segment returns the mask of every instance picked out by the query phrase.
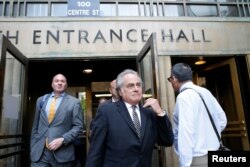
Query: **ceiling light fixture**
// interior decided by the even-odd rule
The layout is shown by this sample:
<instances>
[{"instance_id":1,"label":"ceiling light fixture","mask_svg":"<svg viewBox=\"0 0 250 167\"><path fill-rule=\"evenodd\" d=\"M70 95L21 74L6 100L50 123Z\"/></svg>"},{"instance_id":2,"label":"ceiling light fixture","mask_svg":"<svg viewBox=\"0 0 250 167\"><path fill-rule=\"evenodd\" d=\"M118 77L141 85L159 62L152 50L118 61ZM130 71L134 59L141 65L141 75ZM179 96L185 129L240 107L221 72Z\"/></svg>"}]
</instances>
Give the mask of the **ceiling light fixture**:
<instances>
[{"instance_id":1,"label":"ceiling light fixture","mask_svg":"<svg viewBox=\"0 0 250 167\"><path fill-rule=\"evenodd\" d=\"M95 94L95 97L111 97L111 94Z\"/></svg>"},{"instance_id":2,"label":"ceiling light fixture","mask_svg":"<svg viewBox=\"0 0 250 167\"><path fill-rule=\"evenodd\" d=\"M202 65L206 63L206 62L202 56L200 56L199 58L198 56L197 62L196 60L195 65Z\"/></svg>"},{"instance_id":3,"label":"ceiling light fixture","mask_svg":"<svg viewBox=\"0 0 250 167\"><path fill-rule=\"evenodd\" d=\"M91 69L85 69L84 68L83 73L89 74L92 73L93 70Z\"/></svg>"}]
</instances>

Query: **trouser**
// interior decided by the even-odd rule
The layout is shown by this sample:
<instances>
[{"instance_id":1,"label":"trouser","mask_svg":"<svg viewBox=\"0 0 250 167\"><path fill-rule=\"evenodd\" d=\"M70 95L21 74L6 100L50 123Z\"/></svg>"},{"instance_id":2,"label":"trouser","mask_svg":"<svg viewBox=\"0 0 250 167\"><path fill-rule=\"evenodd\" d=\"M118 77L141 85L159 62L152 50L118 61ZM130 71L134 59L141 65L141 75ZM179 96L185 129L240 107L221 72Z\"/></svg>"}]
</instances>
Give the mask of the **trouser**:
<instances>
[{"instance_id":1,"label":"trouser","mask_svg":"<svg viewBox=\"0 0 250 167\"><path fill-rule=\"evenodd\" d=\"M195 157L193 157L191 167L207 167L208 165L208 157L206 154L205 156Z\"/></svg>"},{"instance_id":2,"label":"trouser","mask_svg":"<svg viewBox=\"0 0 250 167\"><path fill-rule=\"evenodd\" d=\"M45 148L42 155L40 160L36 162L31 162L31 167L73 167L74 165L74 163L72 162L60 163L56 161L52 152L46 148Z\"/></svg>"}]
</instances>

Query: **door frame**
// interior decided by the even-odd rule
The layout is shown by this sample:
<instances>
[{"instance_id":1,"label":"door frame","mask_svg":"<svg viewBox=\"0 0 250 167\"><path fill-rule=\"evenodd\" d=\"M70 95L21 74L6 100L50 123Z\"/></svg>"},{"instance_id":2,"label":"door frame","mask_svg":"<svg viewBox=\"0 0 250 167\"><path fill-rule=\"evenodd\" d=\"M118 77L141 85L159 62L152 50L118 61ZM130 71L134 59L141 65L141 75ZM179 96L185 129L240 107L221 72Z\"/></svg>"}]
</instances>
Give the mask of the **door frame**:
<instances>
[{"instance_id":1,"label":"door frame","mask_svg":"<svg viewBox=\"0 0 250 167\"><path fill-rule=\"evenodd\" d=\"M136 59L137 67L139 74L142 78L142 80L144 80L142 63L143 60L150 51L151 60L151 64L152 80L151 86L152 84L152 95L153 97L158 99L160 98L159 81L159 76L158 57L156 40L156 33L152 33L137 56Z\"/></svg>"},{"instance_id":2,"label":"door frame","mask_svg":"<svg viewBox=\"0 0 250 167\"><path fill-rule=\"evenodd\" d=\"M29 155L29 148L28 144L29 138L28 140L27 123L28 114L27 111L27 86L28 80L27 76L28 72L28 58L23 55L8 39L8 38L3 35L1 36L0 37L0 87L0 123L1 125L2 115L2 108L3 104L4 88L5 72L7 53L9 53L24 66L24 77L20 78L22 83L23 83L23 86L20 91L23 95L21 100L20 111L21 115L20 118L22 129L22 133L20 134L16 134L0 135L0 139L22 139L22 142L0 145L4 148L7 148L15 146L18 147L22 147L18 150L10 153L2 154L1 157L2 159L5 158L12 156L20 155L20 158L26 160L26 162L27 162ZM28 164L27 163L25 165L25 161L19 161L21 162L20 166L24 166Z\"/></svg>"},{"instance_id":3,"label":"door frame","mask_svg":"<svg viewBox=\"0 0 250 167\"><path fill-rule=\"evenodd\" d=\"M160 97L159 76L158 57L157 47L156 40L156 33L152 33L137 56L136 59L137 69L139 74L142 79L142 82L146 81L145 80L145 75L144 71L145 71L143 63L143 60L146 59L147 54L149 54L151 60L148 65L147 67L151 67L148 72L152 74L150 74L151 97L158 99L158 101L160 101ZM152 166L156 167L155 165L157 165L157 167L161 167L166 166L165 164L164 155L164 148L156 145L153 152L152 159ZM143 95L148 94L145 90L145 84L143 87Z\"/></svg>"},{"instance_id":4,"label":"door frame","mask_svg":"<svg viewBox=\"0 0 250 167\"><path fill-rule=\"evenodd\" d=\"M249 143L247 132L247 127L246 122L243 105L241 92L238 74L237 70L237 66L234 58L230 58L228 59L223 61L212 65L207 66L203 71L207 71L211 70L227 65L229 65L230 71L231 80L233 89L234 96L236 97L235 100L236 110L238 118L238 120L236 121L228 121L227 127L225 128L224 132L228 132L225 134L222 133L222 137L241 137L242 144L243 150L250 150Z\"/></svg>"}]
</instances>

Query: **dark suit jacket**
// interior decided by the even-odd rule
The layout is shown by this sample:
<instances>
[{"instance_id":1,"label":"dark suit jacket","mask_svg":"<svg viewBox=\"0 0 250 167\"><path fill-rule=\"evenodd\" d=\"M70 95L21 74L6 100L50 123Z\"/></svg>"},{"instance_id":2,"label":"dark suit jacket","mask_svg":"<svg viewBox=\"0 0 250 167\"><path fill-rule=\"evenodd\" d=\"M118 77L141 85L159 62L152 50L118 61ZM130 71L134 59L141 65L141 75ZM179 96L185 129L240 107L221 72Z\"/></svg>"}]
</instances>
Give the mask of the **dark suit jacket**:
<instances>
[{"instance_id":1,"label":"dark suit jacket","mask_svg":"<svg viewBox=\"0 0 250 167\"><path fill-rule=\"evenodd\" d=\"M91 143L92 124L93 124L93 120L90 122L90 133L89 135L88 138ZM106 103L112 103L112 98L111 98L100 104L99 104L98 108L102 105ZM98 112L98 109L97 109L97 112ZM94 118L93 119L94 119Z\"/></svg>"},{"instance_id":2,"label":"dark suit jacket","mask_svg":"<svg viewBox=\"0 0 250 167\"><path fill-rule=\"evenodd\" d=\"M45 110L48 99L47 98L42 107L42 109L40 105L42 102L43 97L38 98L36 106L36 111L34 119L33 124L31 135L31 140L30 144L31 154L30 152L31 161L35 162L39 160L43 152L45 145L45 140L47 136L50 142L51 141L56 138L63 137L64 139L64 144L60 148L53 152L53 154L57 162L67 162L71 161L75 159L74 152L74 147L73 142L76 138L79 132L83 130L84 125L83 124L83 113L80 102L78 99L67 94L66 93L62 100L60 105L57 110L54 118L49 125L48 120Z\"/></svg>"},{"instance_id":3,"label":"dark suit jacket","mask_svg":"<svg viewBox=\"0 0 250 167\"><path fill-rule=\"evenodd\" d=\"M87 158L86 167L150 167L151 163L153 148L155 146L156 142L160 145L167 146L171 146L173 143L173 136L172 127L170 122L167 116L161 117L156 116L152 110L145 108L140 107L141 121L141 134L142 136L140 140L137 135L131 118L125 105L124 101L119 101L114 103L106 103L100 106L98 110L97 114L92 124L92 133L91 138L90 149Z\"/></svg>"}]
</instances>

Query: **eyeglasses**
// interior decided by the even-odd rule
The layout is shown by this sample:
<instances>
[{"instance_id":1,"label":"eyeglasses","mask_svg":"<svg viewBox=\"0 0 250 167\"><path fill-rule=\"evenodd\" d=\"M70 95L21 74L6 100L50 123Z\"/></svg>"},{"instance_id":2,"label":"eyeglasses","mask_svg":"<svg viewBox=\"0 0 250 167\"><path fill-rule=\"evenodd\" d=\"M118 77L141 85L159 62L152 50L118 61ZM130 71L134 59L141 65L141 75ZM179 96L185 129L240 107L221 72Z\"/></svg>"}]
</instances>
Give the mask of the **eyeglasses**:
<instances>
[{"instance_id":1,"label":"eyeglasses","mask_svg":"<svg viewBox=\"0 0 250 167\"><path fill-rule=\"evenodd\" d=\"M173 76L171 76L167 78L167 79L170 83L173 78Z\"/></svg>"}]
</instances>

